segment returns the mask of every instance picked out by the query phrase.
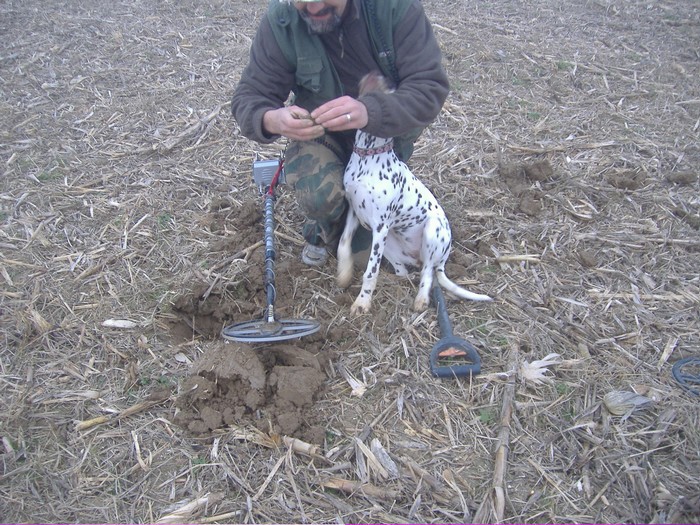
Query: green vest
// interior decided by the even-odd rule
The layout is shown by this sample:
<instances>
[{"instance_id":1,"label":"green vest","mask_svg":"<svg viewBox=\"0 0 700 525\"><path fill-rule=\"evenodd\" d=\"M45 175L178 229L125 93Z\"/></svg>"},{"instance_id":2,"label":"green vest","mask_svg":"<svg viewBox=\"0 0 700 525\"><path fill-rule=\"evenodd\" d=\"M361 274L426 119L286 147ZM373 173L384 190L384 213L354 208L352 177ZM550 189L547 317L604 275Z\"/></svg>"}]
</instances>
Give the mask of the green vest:
<instances>
[{"instance_id":1,"label":"green vest","mask_svg":"<svg viewBox=\"0 0 700 525\"><path fill-rule=\"evenodd\" d=\"M310 110L344 94L336 70L331 62L319 37L309 32L308 27L294 6L289 3L278 0L270 0L268 16L271 27L279 46L288 62L295 70L296 85L293 89L295 96L295 104ZM362 12L367 26L376 60L385 76L398 85L399 79L395 64L393 41L394 27L400 22L412 0L353 0L363 2ZM413 152L413 144L423 129L417 128L401 136L394 138L394 149L398 157L406 162Z\"/></svg>"}]
</instances>

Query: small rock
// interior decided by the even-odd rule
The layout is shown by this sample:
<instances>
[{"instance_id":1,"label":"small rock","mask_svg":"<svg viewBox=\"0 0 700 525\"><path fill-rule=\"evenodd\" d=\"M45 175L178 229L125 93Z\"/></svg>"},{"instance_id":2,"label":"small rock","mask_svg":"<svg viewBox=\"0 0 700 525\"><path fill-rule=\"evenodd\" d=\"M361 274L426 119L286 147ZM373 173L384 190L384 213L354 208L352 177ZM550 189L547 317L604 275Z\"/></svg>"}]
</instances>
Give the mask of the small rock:
<instances>
[{"instance_id":1,"label":"small rock","mask_svg":"<svg viewBox=\"0 0 700 525\"><path fill-rule=\"evenodd\" d=\"M592 250L584 249L578 253L579 259L581 263L584 267L591 268L598 266L598 262L595 254Z\"/></svg>"}]
</instances>

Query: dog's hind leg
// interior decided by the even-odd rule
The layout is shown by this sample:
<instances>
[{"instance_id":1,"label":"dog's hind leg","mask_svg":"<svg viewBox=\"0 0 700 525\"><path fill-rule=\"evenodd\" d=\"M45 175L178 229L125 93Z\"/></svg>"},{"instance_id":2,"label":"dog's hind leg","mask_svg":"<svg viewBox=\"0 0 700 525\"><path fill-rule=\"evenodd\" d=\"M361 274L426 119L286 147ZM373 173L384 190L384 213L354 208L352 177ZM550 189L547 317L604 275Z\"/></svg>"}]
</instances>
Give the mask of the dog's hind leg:
<instances>
[{"instance_id":1,"label":"dog's hind leg","mask_svg":"<svg viewBox=\"0 0 700 525\"><path fill-rule=\"evenodd\" d=\"M419 289L414 301L413 306L414 311L421 312L428 308L430 301L430 292L432 287L434 276L434 272L433 267L427 264L424 264L421 273Z\"/></svg>"},{"instance_id":2,"label":"dog's hind leg","mask_svg":"<svg viewBox=\"0 0 700 525\"><path fill-rule=\"evenodd\" d=\"M449 255L451 244L451 233L449 227L444 217L433 215L427 217L422 229L421 248L421 255L422 267L419 288L413 304L414 311L421 312L428 308L430 301L430 294L433 283L435 269L443 267Z\"/></svg>"},{"instance_id":3,"label":"dog's hind leg","mask_svg":"<svg viewBox=\"0 0 700 525\"><path fill-rule=\"evenodd\" d=\"M352 280L353 270L353 261L351 244L353 236L360 225L359 221L351 206L347 211L346 223L337 248L337 284L342 288L347 288Z\"/></svg>"},{"instance_id":4,"label":"dog's hind leg","mask_svg":"<svg viewBox=\"0 0 700 525\"><path fill-rule=\"evenodd\" d=\"M397 239L394 232L390 232L387 237L385 246L384 257L391 264L395 274L401 277L409 277L409 271L406 265L406 261L410 259L403 252L404 247Z\"/></svg>"},{"instance_id":5,"label":"dog's hind leg","mask_svg":"<svg viewBox=\"0 0 700 525\"><path fill-rule=\"evenodd\" d=\"M386 240L389 230L389 226L385 224L379 229L373 231L372 245L367 268L363 276L363 281L361 290L351 308L351 313L366 313L370 310L372 297L379 276L380 265L385 248Z\"/></svg>"}]
</instances>

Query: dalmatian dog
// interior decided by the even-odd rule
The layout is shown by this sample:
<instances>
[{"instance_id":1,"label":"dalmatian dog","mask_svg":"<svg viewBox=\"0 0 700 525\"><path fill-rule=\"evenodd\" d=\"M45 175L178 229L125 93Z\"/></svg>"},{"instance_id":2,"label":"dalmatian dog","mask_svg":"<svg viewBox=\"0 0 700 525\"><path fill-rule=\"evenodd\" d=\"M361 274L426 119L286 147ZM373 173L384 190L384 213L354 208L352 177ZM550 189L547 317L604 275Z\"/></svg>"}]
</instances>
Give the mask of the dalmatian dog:
<instances>
[{"instance_id":1,"label":"dalmatian dog","mask_svg":"<svg viewBox=\"0 0 700 525\"><path fill-rule=\"evenodd\" d=\"M344 229L337 251L337 284L343 288L348 287L352 279L353 267L350 241L360 224L372 232L372 246L360 293L351 307L351 314L366 313L370 310L372 295L376 286L382 257L386 257L398 275L408 277L410 267L421 268L419 289L413 304L414 311L424 311L429 305L431 288L435 277L442 288L456 298L479 301L491 301L489 296L470 292L450 280L445 273L445 266L451 250L451 231L446 215L434 196L425 186L393 152L393 138L378 138L358 129L355 139L354 151L344 172L344 182L346 197L350 204ZM377 73L370 73L360 82L360 95L377 89L390 93L384 78Z\"/></svg>"}]
</instances>

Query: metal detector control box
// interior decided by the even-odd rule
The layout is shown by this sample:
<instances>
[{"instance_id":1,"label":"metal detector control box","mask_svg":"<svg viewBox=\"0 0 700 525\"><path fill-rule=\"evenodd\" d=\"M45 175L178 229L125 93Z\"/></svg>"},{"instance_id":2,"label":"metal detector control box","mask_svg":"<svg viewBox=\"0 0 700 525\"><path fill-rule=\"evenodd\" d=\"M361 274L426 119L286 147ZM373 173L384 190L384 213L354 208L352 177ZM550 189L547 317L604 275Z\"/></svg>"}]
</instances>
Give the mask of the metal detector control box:
<instances>
[{"instance_id":1,"label":"metal detector control box","mask_svg":"<svg viewBox=\"0 0 700 525\"><path fill-rule=\"evenodd\" d=\"M255 160L253 163L253 178L255 183L261 188L267 188L271 183L280 165L280 159L274 159L270 160ZM278 179L277 184L282 184L286 183L284 170L283 168Z\"/></svg>"}]
</instances>

